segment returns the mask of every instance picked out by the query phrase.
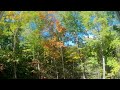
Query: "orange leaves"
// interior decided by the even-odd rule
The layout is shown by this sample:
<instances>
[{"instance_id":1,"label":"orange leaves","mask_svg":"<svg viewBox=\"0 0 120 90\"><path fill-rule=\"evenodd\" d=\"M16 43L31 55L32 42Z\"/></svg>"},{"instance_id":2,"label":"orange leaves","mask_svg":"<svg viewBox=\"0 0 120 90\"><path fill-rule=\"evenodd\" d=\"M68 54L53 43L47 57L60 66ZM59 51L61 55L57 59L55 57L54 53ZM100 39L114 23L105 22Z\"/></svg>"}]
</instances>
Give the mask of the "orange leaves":
<instances>
[{"instance_id":1,"label":"orange leaves","mask_svg":"<svg viewBox=\"0 0 120 90\"><path fill-rule=\"evenodd\" d=\"M57 19L56 21L56 24L57 26L61 24L60 23Z\"/></svg>"},{"instance_id":2,"label":"orange leaves","mask_svg":"<svg viewBox=\"0 0 120 90\"><path fill-rule=\"evenodd\" d=\"M64 27L60 26L57 27L58 32L62 32L66 30Z\"/></svg>"},{"instance_id":3,"label":"orange leaves","mask_svg":"<svg viewBox=\"0 0 120 90\"><path fill-rule=\"evenodd\" d=\"M65 46L64 45L63 42L56 42L56 46L61 47Z\"/></svg>"},{"instance_id":4,"label":"orange leaves","mask_svg":"<svg viewBox=\"0 0 120 90\"><path fill-rule=\"evenodd\" d=\"M48 14L52 14L56 12L54 11L48 11Z\"/></svg>"},{"instance_id":5,"label":"orange leaves","mask_svg":"<svg viewBox=\"0 0 120 90\"><path fill-rule=\"evenodd\" d=\"M51 44L48 40L44 42L44 47L48 49L51 48Z\"/></svg>"},{"instance_id":6,"label":"orange leaves","mask_svg":"<svg viewBox=\"0 0 120 90\"><path fill-rule=\"evenodd\" d=\"M44 44L45 48L46 48L50 49L54 47L55 48L57 48L64 47L64 46L63 42L57 41L57 38L55 36L53 39L45 42Z\"/></svg>"},{"instance_id":7,"label":"orange leaves","mask_svg":"<svg viewBox=\"0 0 120 90\"><path fill-rule=\"evenodd\" d=\"M45 19L45 14L43 12L39 12L39 16L41 19Z\"/></svg>"},{"instance_id":8,"label":"orange leaves","mask_svg":"<svg viewBox=\"0 0 120 90\"><path fill-rule=\"evenodd\" d=\"M62 27L60 23L57 19L56 21L56 27L58 31L58 32L62 32L66 30L63 26Z\"/></svg>"},{"instance_id":9,"label":"orange leaves","mask_svg":"<svg viewBox=\"0 0 120 90\"><path fill-rule=\"evenodd\" d=\"M50 25L53 25L54 23L55 22L51 22Z\"/></svg>"}]
</instances>

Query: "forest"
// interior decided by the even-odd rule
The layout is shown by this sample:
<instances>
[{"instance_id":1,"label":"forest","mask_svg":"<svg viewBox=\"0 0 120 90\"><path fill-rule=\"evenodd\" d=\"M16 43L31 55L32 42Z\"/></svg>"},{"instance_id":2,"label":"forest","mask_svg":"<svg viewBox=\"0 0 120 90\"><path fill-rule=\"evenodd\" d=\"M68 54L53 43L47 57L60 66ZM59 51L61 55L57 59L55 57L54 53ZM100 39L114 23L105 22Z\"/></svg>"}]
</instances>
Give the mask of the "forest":
<instances>
[{"instance_id":1,"label":"forest","mask_svg":"<svg viewBox=\"0 0 120 90\"><path fill-rule=\"evenodd\" d=\"M120 20L117 16L116 11L0 11L0 79L120 79Z\"/></svg>"}]
</instances>

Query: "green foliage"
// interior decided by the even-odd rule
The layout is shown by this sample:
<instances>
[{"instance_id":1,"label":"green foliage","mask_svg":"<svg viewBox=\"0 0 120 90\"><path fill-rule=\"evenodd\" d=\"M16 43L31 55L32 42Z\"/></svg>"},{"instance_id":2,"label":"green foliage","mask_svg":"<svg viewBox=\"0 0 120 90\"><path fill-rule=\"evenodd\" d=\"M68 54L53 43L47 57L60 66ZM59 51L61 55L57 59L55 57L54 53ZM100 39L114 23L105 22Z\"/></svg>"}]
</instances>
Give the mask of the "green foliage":
<instances>
[{"instance_id":1,"label":"green foliage","mask_svg":"<svg viewBox=\"0 0 120 90\"><path fill-rule=\"evenodd\" d=\"M119 31L120 29L119 25L108 25L113 22L115 18L112 12L104 11L5 11L3 16L0 22L0 64L3 64L4 68L3 70L0 66L0 72L5 73L0 78L11 79L15 78L26 79L41 79L45 78L52 79L78 79L82 78L93 79L99 79L103 78L104 71L103 68L103 64L105 64L105 74L107 79L112 78L119 78L120 66L120 39L120 35ZM65 45L66 43L70 44L68 40L75 44L71 45ZM103 55L105 58L105 62L103 62ZM90 17L94 17L93 21Z\"/></svg>"}]
</instances>

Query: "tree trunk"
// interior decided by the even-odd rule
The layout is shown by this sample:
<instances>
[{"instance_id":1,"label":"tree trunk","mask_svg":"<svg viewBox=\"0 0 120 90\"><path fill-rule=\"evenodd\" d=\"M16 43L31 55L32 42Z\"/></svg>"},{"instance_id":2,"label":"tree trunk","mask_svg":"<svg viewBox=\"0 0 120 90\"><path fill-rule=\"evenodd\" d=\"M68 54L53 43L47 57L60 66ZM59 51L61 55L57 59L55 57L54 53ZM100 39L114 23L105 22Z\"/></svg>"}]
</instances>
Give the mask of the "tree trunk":
<instances>
[{"instance_id":1,"label":"tree trunk","mask_svg":"<svg viewBox=\"0 0 120 90\"><path fill-rule=\"evenodd\" d=\"M16 60L15 62L16 58L16 49L17 37L17 28L14 32L14 40L13 38L14 42L13 40L14 44L13 48L14 60L14 78L17 79L16 70Z\"/></svg>"},{"instance_id":2,"label":"tree trunk","mask_svg":"<svg viewBox=\"0 0 120 90\"><path fill-rule=\"evenodd\" d=\"M65 76L64 65L63 54L63 50L61 46L61 57L62 61L63 73L63 77L65 80Z\"/></svg>"},{"instance_id":3,"label":"tree trunk","mask_svg":"<svg viewBox=\"0 0 120 90\"><path fill-rule=\"evenodd\" d=\"M83 79L86 79L85 70L85 66L83 62Z\"/></svg>"},{"instance_id":4,"label":"tree trunk","mask_svg":"<svg viewBox=\"0 0 120 90\"><path fill-rule=\"evenodd\" d=\"M17 79L16 68L16 62L14 62L14 79Z\"/></svg>"},{"instance_id":5,"label":"tree trunk","mask_svg":"<svg viewBox=\"0 0 120 90\"><path fill-rule=\"evenodd\" d=\"M33 61L35 58L35 46L33 44Z\"/></svg>"},{"instance_id":6,"label":"tree trunk","mask_svg":"<svg viewBox=\"0 0 120 90\"><path fill-rule=\"evenodd\" d=\"M56 79L58 79L59 78L58 73L57 66L55 61L55 57L54 59L54 66L56 70Z\"/></svg>"},{"instance_id":7,"label":"tree trunk","mask_svg":"<svg viewBox=\"0 0 120 90\"><path fill-rule=\"evenodd\" d=\"M77 47L78 51L77 49L79 57L80 58L81 58L80 55L79 44L79 40L77 34L75 32L76 42ZM82 78L85 79L86 79L85 74L85 68L83 60L80 59L81 63L83 63L82 69L83 67L82 74L83 75ZM83 59L84 59L84 58L83 57Z\"/></svg>"},{"instance_id":8,"label":"tree trunk","mask_svg":"<svg viewBox=\"0 0 120 90\"><path fill-rule=\"evenodd\" d=\"M38 61L38 67L37 65L38 69L38 78L41 79L40 72L40 65Z\"/></svg>"},{"instance_id":9,"label":"tree trunk","mask_svg":"<svg viewBox=\"0 0 120 90\"><path fill-rule=\"evenodd\" d=\"M97 71L98 75L98 79L102 78L100 77L100 73L99 68Z\"/></svg>"},{"instance_id":10,"label":"tree trunk","mask_svg":"<svg viewBox=\"0 0 120 90\"><path fill-rule=\"evenodd\" d=\"M73 80L74 78L74 60L73 62Z\"/></svg>"},{"instance_id":11,"label":"tree trunk","mask_svg":"<svg viewBox=\"0 0 120 90\"><path fill-rule=\"evenodd\" d=\"M104 56L102 57L103 61L103 79L105 79L105 57Z\"/></svg>"}]
</instances>

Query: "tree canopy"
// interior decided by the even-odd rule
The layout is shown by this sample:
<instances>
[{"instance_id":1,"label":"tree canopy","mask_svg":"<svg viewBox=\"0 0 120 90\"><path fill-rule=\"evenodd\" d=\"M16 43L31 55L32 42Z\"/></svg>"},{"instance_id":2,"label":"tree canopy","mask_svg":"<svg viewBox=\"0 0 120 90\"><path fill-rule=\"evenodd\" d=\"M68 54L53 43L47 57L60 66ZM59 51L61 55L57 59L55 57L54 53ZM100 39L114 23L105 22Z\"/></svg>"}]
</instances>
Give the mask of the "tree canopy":
<instances>
[{"instance_id":1,"label":"tree canopy","mask_svg":"<svg viewBox=\"0 0 120 90\"><path fill-rule=\"evenodd\" d=\"M0 78L9 79L115 79L120 78L120 24L119 19L115 16L119 17L119 12L103 11L0 11Z\"/></svg>"}]
</instances>

